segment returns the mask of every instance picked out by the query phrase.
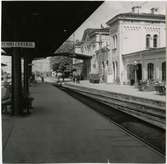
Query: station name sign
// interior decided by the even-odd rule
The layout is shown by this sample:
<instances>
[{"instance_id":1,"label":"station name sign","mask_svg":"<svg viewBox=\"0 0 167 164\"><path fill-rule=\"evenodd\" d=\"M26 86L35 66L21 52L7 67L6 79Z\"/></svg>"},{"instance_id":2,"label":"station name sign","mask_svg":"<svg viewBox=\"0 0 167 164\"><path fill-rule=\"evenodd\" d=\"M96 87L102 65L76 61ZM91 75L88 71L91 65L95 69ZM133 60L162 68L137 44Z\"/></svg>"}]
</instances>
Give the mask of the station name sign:
<instances>
[{"instance_id":1,"label":"station name sign","mask_svg":"<svg viewBox=\"0 0 167 164\"><path fill-rule=\"evenodd\" d=\"M20 48L35 48L35 42L13 42L7 41L9 42L1 42L1 47L4 48L13 48L11 47Z\"/></svg>"}]
</instances>

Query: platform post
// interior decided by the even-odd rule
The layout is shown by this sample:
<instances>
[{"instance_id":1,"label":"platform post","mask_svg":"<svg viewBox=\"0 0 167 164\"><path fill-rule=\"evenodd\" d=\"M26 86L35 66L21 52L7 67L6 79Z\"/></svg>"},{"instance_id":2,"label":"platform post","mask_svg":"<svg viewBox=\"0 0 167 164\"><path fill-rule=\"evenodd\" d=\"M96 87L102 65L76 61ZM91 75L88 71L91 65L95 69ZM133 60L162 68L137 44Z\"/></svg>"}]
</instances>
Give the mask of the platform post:
<instances>
[{"instance_id":1,"label":"platform post","mask_svg":"<svg viewBox=\"0 0 167 164\"><path fill-rule=\"evenodd\" d=\"M24 92L25 96L28 96L29 94L29 68L28 63L29 65L29 60L28 56L25 55L24 58Z\"/></svg>"},{"instance_id":2,"label":"platform post","mask_svg":"<svg viewBox=\"0 0 167 164\"><path fill-rule=\"evenodd\" d=\"M20 52L21 53L19 48L13 48L12 57L12 104L13 108L12 113L14 115L18 115L23 113L22 98L22 82L21 65L21 56Z\"/></svg>"}]
</instances>

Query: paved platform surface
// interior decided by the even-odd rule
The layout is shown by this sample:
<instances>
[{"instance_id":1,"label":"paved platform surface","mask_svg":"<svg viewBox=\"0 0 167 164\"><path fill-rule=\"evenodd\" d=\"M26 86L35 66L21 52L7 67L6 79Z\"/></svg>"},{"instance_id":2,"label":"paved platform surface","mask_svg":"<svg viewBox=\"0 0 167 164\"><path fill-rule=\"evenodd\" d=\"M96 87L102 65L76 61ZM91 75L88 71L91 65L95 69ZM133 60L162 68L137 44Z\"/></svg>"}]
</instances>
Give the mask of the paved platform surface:
<instances>
[{"instance_id":1,"label":"paved platform surface","mask_svg":"<svg viewBox=\"0 0 167 164\"><path fill-rule=\"evenodd\" d=\"M141 97L142 98L156 100L165 102L166 100L166 96L158 95L154 92L156 91L138 91L138 89L133 86L126 85L110 84L103 83L97 84L90 83L88 80L83 80L82 82L81 80L79 84L77 84L72 82L68 82L68 84L80 86L90 88L112 92L118 93L125 94L133 96Z\"/></svg>"},{"instance_id":2,"label":"paved platform surface","mask_svg":"<svg viewBox=\"0 0 167 164\"><path fill-rule=\"evenodd\" d=\"M67 94L49 84L40 84L32 87L32 95L35 99L33 105L34 109L31 115L24 117L11 117L12 121L10 121L11 125L7 128L8 124L3 118L3 133L9 133L4 136L8 136L4 141L5 143L3 153L3 161L6 163L49 163L59 162L64 163L70 162L71 163L91 163L95 162L106 163L108 162L113 163L159 163L165 162L164 156L163 156L148 146L127 133L111 122L111 120L106 118Z\"/></svg>"}]
</instances>

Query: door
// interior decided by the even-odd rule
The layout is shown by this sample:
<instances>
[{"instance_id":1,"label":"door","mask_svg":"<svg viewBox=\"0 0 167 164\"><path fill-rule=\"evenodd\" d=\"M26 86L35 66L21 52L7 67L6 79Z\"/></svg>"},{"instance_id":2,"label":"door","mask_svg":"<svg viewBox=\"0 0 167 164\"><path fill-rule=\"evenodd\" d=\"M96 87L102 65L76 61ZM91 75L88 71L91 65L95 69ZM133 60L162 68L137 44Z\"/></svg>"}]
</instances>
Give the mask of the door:
<instances>
[{"instance_id":1,"label":"door","mask_svg":"<svg viewBox=\"0 0 167 164\"><path fill-rule=\"evenodd\" d=\"M142 64L138 63L140 64L137 64L137 77L138 83L141 79L142 81Z\"/></svg>"}]
</instances>

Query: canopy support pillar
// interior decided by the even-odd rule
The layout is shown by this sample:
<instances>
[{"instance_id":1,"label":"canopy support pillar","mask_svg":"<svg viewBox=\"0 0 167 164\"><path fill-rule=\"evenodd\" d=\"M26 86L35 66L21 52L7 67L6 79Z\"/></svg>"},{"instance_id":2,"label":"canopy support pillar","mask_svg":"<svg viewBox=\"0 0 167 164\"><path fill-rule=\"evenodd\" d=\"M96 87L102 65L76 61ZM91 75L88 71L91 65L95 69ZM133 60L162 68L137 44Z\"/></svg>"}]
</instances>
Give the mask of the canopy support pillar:
<instances>
[{"instance_id":1,"label":"canopy support pillar","mask_svg":"<svg viewBox=\"0 0 167 164\"><path fill-rule=\"evenodd\" d=\"M12 114L14 115L18 115L23 113L22 96L22 82L21 65L21 56L20 52L21 53L19 48L13 48L12 61L12 103L13 109Z\"/></svg>"},{"instance_id":2,"label":"canopy support pillar","mask_svg":"<svg viewBox=\"0 0 167 164\"><path fill-rule=\"evenodd\" d=\"M24 91L25 97L28 97L29 93L29 60L28 56L25 55L24 58Z\"/></svg>"}]
</instances>

